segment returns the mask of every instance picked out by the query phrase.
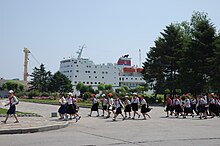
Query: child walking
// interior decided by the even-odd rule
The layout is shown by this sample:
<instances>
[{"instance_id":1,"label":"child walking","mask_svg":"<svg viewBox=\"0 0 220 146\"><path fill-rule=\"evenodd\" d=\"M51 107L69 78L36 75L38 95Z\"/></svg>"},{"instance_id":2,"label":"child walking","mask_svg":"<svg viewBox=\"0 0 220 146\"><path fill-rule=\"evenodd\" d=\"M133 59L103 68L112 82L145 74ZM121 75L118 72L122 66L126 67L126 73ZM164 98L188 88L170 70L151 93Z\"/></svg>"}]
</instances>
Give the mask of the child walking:
<instances>
[{"instance_id":1,"label":"child walking","mask_svg":"<svg viewBox=\"0 0 220 146\"><path fill-rule=\"evenodd\" d=\"M124 104L125 102L125 107L124 111L125 115L125 118L127 118L127 113L129 113L129 115L128 119L132 118L131 117L131 103L128 96L125 96L125 100Z\"/></svg>"},{"instance_id":2,"label":"child walking","mask_svg":"<svg viewBox=\"0 0 220 146\"><path fill-rule=\"evenodd\" d=\"M10 107L8 111L7 110L7 114L5 120L1 122L6 123L7 122L9 115L13 115L16 121L13 123L18 123L19 122L16 114L16 104L18 104L18 102L17 98L14 94L14 92L15 91L11 90L9 92L9 98L8 96L9 101L5 106L11 105L10 106Z\"/></svg>"},{"instance_id":3,"label":"child walking","mask_svg":"<svg viewBox=\"0 0 220 146\"><path fill-rule=\"evenodd\" d=\"M120 97L116 97L115 102L116 108L116 112L113 118L113 122L114 120L115 122L117 117L120 113L123 118L124 121L125 119L125 118L123 114L122 113L122 108L124 108L124 107L120 99L118 98Z\"/></svg>"},{"instance_id":4,"label":"child walking","mask_svg":"<svg viewBox=\"0 0 220 146\"><path fill-rule=\"evenodd\" d=\"M98 108L99 104L97 98L96 100L96 95L94 94L93 93L91 97L92 105L91 110L89 115L87 115L91 117L92 112L95 111L97 112L97 117L99 117L99 112Z\"/></svg>"},{"instance_id":5,"label":"child walking","mask_svg":"<svg viewBox=\"0 0 220 146\"><path fill-rule=\"evenodd\" d=\"M144 98L143 97L142 95L140 99L141 108L141 112L144 118L144 120L146 120L146 116L144 115L146 115L150 118L151 118L149 114L147 113L152 109L150 109L148 104Z\"/></svg>"}]
</instances>

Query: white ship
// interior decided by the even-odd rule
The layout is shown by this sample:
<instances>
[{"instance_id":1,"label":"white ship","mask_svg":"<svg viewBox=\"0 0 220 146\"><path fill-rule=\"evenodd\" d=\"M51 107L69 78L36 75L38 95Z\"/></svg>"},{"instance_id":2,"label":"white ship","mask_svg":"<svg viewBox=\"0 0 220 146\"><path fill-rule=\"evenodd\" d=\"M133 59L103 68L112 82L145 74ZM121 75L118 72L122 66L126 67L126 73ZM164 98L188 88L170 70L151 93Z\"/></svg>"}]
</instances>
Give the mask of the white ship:
<instances>
[{"instance_id":1,"label":"white ship","mask_svg":"<svg viewBox=\"0 0 220 146\"><path fill-rule=\"evenodd\" d=\"M71 57L71 58L61 60L60 63L60 72L67 76L72 82L74 90L75 90L76 85L80 82L84 84L85 85L92 85L95 89L100 83L107 84L111 84L113 88L114 89L119 88L124 85L130 87L130 88L134 88L139 85L142 85L146 83L142 76L141 72L143 69L142 68L138 68L134 66L131 66L131 58L129 58L129 55L125 55L119 58L117 63L113 64L112 63L102 64L93 64L95 63L91 60L87 59L81 57L81 56L84 46L77 51L78 57L76 58Z\"/></svg>"}]
</instances>

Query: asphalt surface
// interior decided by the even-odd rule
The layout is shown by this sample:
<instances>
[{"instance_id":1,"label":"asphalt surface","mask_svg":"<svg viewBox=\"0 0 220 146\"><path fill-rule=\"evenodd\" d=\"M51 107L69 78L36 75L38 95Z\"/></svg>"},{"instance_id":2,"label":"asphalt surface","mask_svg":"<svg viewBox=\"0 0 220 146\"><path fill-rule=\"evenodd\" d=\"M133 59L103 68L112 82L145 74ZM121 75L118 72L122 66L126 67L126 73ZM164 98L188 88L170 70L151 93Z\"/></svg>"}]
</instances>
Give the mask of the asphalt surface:
<instances>
[{"instance_id":1,"label":"asphalt surface","mask_svg":"<svg viewBox=\"0 0 220 146\"><path fill-rule=\"evenodd\" d=\"M14 123L15 120L13 116L9 117L7 123L5 124L1 122L0 127L0 134L13 134L30 133L41 132L46 131L59 129L68 126L69 122L67 121L63 121L58 119L58 117L51 117L51 113L53 112L57 112L57 110L58 106L52 106L44 104L36 104L25 102L19 102L19 105L16 106L17 110L20 111L31 113L36 113L34 114L29 114L25 116L23 115L19 117L18 116L19 122L20 123ZM1 114L0 121L3 121L5 118L6 117L2 115ZM2 105L0 107L3 108L9 108Z\"/></svg>"},{"instance_id":2,"label":"asphalt surface","mask_svg":"<svg viewBox=\"0 0 220 146\"><path fill-rule=\"evenodd\" d=\"M76 124L75 120L68 121L68 126L60 129L41 132L21 134L8 134L0 135L0 145L7 146L47 146L51 145L56 146L65 145L88 146L117 145L121 145L162 146L198 146L196 145L205 146L220 146L220 118L216 117L211 119L211 118L201 120L197 117L192 118L190 116L185 119L172 117L166 118L166 114L163 107L153 107L152 111L149 114L151 115L151 119L143 120L143 117L132 120L123 120L119 115L116 121L112 121L112 118L106 119L102 117L96 117L96 112L92 113L92 117L88 117L89 109L87 108L81 108L79 113L81 114L82 118ZM8 127L13 127L13 125L22 125L24 121L29 121L31 127L33 121L37 120L41 121L43 119L42 123L50 125L51 123L62 124L66 122L58 120L58 118L51 118L51 112L57 112L58 106L40 104L26 103L21 102L18 106L18 110L28 112L33 112L42 115L42 117L31 117L19 118L20 123L13 123L14 120L12 116L8 122ZM1 122L1 126L4 126Z\"/></svg>"}]
</instances>

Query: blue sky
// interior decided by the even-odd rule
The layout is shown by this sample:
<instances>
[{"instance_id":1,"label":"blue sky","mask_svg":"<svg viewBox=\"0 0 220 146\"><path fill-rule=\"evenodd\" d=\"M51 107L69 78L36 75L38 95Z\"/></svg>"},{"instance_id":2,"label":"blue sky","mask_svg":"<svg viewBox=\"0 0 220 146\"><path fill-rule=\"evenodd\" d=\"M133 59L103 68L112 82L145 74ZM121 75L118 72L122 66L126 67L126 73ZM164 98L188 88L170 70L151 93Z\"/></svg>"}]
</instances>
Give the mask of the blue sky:
<instances>
[{"instance_id":1,"label":"blue sky","mask_svg":"<svg viewBox=\"0 0 220 146\"><path fill-rule=\"evenodd\" d=\"M139 54L138 50L141 49L141 60L144 61L149 48L154 45L154 42L166 26L172 23L186 21L190 21L191 16L194 11L206 12L218 31L220 28L220 0L128 0L40 0L0 0L0 77L7 79L12 79L16 78L23 79L24 54L23 51L24 47L28 47L37 60L45 65L46 69L54 73L59 70L59 62L65 57L75 56L79 46L86 45L82 57L89 58L97 64L110 62L111 63L116 63L119 57L125 54L130 54L133 65L139 65ZM38 63L30 54L29 59L28 73L32 73L34 67L39 67Z\"/></svg>"}]
</instances>

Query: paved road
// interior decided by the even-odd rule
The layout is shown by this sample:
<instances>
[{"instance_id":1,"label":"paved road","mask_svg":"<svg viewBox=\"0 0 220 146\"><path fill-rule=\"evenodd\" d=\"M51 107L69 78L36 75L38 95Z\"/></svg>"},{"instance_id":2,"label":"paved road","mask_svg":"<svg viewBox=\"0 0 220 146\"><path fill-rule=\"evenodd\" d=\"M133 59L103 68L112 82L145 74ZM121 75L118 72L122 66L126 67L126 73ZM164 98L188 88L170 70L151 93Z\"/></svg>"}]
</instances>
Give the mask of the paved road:
<instances>
[{"instance_id":1,"label":"paved road","mask_svg":"<svg viewBox=\"0 0 220 146\"><path fill-rule=\"evenodd\" d=\"M20 122L18 123L14 123L15 120L14 117L10 118L12 117L9 118L6 124L0 122L0 134L8 134L27 133L31 133L35 132L52 130L62 128L68 126L68 122L64 121L58 120L58 118L51 118L51 112L56 112L58 107L56 106L45 105L37 104L30 103L20 102L18 106L17 105L17 110L22 111L33 113L37 113L41 115L40 118L37 114L37 116L33 115L32 114L20 117L18 117L18 118ZM2 121L6 118L1 116L0 117L0 121ZM0 103L0 107L3 108L7 108L9 107L5 107L1 104Z\"/></svg>"},{"instance_id":2,"label":"paved road","mask_svg":"<svg viewBox=\"0 0 220 146\"><path fill-rule=\"evenodd\" d=\"M154 107L150 114L153 118L146 120L139 119L133 120L127 120L123 121L120 117L115 123L110 119L104 119L100 117L95 117L96 113L93 113L93 117L89 117L85 116L89 113L89 109L81 109L80 112L82 118L79 122L71 121L69 126L65 128L57 130L45 132L41 132L32 134L4 135L0 135L0 145L5 146L40 146L47 146L51 145L54 146L67 145L88 146L95 145L99 146L106 145L137 145L146 146L150 145L157 146L170 146L175 145L190 146L194 146L198 145L203 146L209 145L210 146L220 146L220 118L215 117L214 119L200 120L196 117L196 118L187 117L186 119L165 118L165 114L162 107ZM51 111L56 111L58 107L56 106L27 103L24 103L22 107L17 107L23 111L36 112L45 116L50 117Z\"/></svg>"}]
</instances>

